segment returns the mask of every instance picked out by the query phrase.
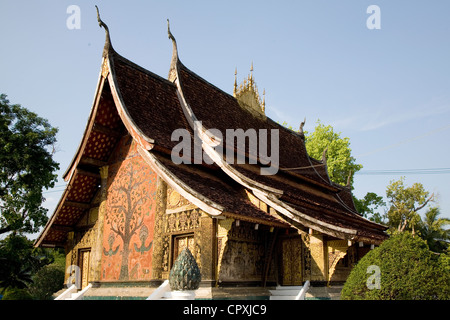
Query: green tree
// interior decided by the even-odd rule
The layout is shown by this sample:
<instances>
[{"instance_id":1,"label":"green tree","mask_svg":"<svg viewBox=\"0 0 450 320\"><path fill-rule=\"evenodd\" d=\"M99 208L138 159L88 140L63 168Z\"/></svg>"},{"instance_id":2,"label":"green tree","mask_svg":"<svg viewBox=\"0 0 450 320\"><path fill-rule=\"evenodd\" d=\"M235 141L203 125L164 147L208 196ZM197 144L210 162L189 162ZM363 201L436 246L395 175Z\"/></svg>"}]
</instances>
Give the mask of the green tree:
<instances>
[{"instance_id":1,"label":"green tree","mask_svg":"<svg viewBox=\"0 0 450 320\"><path fill-rule=\"evenodd\" d=\"M383 197L379 196L372 192L368 192L363 199L358 199L354 197L355 206L358 212L364 217L368 219L381 224L385 224L386 222L385 216L375 210L380 209L386 206L386 204L383 200Z\"/></svg>"},{"instance_id":2,"label":"green tree","mask_svg":"<svg viewBox=\"0 0 450 320\"><path fill-rule=\"evenodd\" d=\"M26 288L31 281L32 269L30 262L31 244L25 237L12 234L0 242L0 287L4 291L9 288L17 288L21 289Z\"/></svg>"},{"instance_id":3,"label":"green tree","mask_svg":"<svg viewBox=\"0 0 450 320\"><path fill-rule=\"evenodd\" d=\"M389 220L388 225L394 230L401 232L409 229L415 235L417 225L422 221L418 212L430 203L434 201L434 194L430 196L421 183L415 183L410 187L405 186L404 182L405 178L403 177L396 181L391 181L387 188L386 193L388 200L389 209L387 213L388 219Z\"/></svg>"},{"instance_id":4,"label":"green tree","mask_svg":"<svg viewBox=\"0 0 450 320\"><path fill-rule=\"evenodd\" d=\"M350 186L353 184L353 175L362 168L362 165L356 163L356 159L351 155L350 140L348 137L341 138L341 132L335 132L331 125L326 126L318 120L315 129L312 133L305 132L305 143L308 154L315 159L321 159L326 149L327 169L331 181L338 184L346 185L349 175L351 174Z\"/></svg>"},{"instance_id":5,"label":"green tree","mask_svg":"<svg viewBox=\"0 0 450 320\"><path fill-rule=\"evenodd\" d=\"M12 231L31 232L37 232L47 221L47 209L41 207L41 203L45 200L42 193L44 188L48 189L54 186L58 176L54 173L60 166L52 159L53 147L56 141L57 129L52 127L47 120L39 117L35 114L17 104L11 105L4 94L0 94L0 234Z\"/></svg>"},{"instance_id":6,"label":"green tree","mask_svg":"<svg viewBox=\"0 0 450 320\"><path fill-rule=\"evenodd\" d=\"M53 294L58 291L64 287L64 281L65 273L64 268L52 264L42 267L33 277L33 282L28 287L28 291L34 299L39 300L47 300L51 299Z\"/></svg>"},{"instance_id":7,"label":"green tree","mask_svg":"<svg viewBox=\"0 0 450 320\"><path fill-rule=\"evenodd\" d=\"M430 251L425 241L417 236L413 237L410 232L401 232L386 240L378 247L372 250L364 256L352 270L344 285L341 294L341 299L347 300L450 300L450 278L448 274L448 261ZM376 267L379 272L377 279L373 271ZM377 280L380 286L375 286Z\"/></svg>"},{"instance_id":8,"label":"green tree","mask_svg":"<svg viewBox=\"0 0 450 320\"><path fill-rule=\"evenodd\" d=\"M2 300L31 300L33 299L31 295L26 288L10 288L4 292L4 296L3 294Z\"/></svg>"},{"instance_id":9,"label":"green tree","mask_svg":"<svg viewBox=\"0 0 450 320\"><path fill-rule=\"evenodd\" d=\"M439 218L440 212L438 207L433 207L426 212L425 217L419 224L420 237L426 241L429 247L432 251L440 253L444 253L449 247L448 242L450 239L450 229L445 229L445 225L446 226L450 225L450 219L446 218Z\"/></svg>"},{"instance_id":10,"label":"green tree","mask_svg":"<svg viewBox=\"0 0 450 320\"><path fill-rule=\"evenodd\" d=\"M27 288L30 283L32 283L32 277L42 267L54 261L53 255L47 249L37 248L33 248L33 243L24 236L13 233L7 237L0 241L0 287L3 291L9 288L17 288L22 289Z\"/></svg>"}]
</instances>

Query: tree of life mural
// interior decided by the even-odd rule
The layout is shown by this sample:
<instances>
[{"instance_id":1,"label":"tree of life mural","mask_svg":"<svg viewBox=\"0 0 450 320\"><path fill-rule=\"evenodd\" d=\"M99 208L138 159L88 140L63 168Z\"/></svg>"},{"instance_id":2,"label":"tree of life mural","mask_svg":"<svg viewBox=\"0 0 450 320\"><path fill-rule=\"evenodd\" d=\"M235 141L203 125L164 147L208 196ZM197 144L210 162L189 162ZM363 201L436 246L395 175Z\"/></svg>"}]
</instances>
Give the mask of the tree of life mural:
<instances>
[{"instance_id":1,"label":"tree of life mural","mask_svg":"<svg viewBox=\"0 0 450 320\"><path fill-rule=\"evenodd\" d=\"M148 262L143 261L142 255L149 251L152 245L152 241L145 243L149 240L152 240L153 235L149 235L149 230L153 229L151 225L152 221L152 191L154 178L152 173L144 163L140 157L133 157L126 160L121 163L113 180L108 191L107 208L108 212L105 219L106 223L110 231L108 237L109 250L104 248L104 255L113 257L117 251L117 246L121 245L121 251L119 251L121 258L119 280L127 280L131 278L135 278L139 268L148 272ZM119 263L119 261L111 261L110 264ZM117 244L116 238L119 238L121 243ZM146 270L143 265L147 265ZM113 243L115 243L113 251Z\"/></svg>"}]
</instances>

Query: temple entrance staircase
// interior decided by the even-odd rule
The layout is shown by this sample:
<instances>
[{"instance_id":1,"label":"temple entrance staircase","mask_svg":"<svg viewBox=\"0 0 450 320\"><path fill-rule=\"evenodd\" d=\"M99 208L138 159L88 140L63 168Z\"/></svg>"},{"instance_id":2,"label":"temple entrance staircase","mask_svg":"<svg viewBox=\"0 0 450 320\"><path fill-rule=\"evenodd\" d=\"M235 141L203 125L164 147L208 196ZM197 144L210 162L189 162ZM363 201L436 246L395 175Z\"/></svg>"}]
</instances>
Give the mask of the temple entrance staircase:
<instances>
[{"instance_id":1,"label":"temple entrance staircase","mask_svg":"<svg viewBox=\"0 0 450 320\"><path fill-rule=\"evenodd\" d=\"M66 290L57 297L56 296L55 300L82 300L84 295L92 286L92 284L88 284L86 287L81 290L78 290L76 285L73 285Z\"/></svg>"},{"instance_id":2,"label":"temple entrance staircase","mask_svg":"<svg viewBox=\"0 0 450 320\"><path fill-rule=\"evenodd\" d=\"M304 285L302 286L277 286L274 290L270 290L271 296L270 295L270 300L305 300L306 294L308 290L310 285L310 281L306 281Z\"/></svg>"},{"instance_id":3,"label":"temple entrance staircase","mask_svg":"<svg viewBox=\"0 0 450 320\"><path fill-rule=\"evenodd\" d=\"M180 292L171 291L168 279L157 288L152 290L151 296L147 296L147 300L175 300L208 299L252 299L265 297L259 297L262 293L261 288L235 288L232 290L224 288L201 288L193 292L185 292L180 295ZM266 289L265 299L274 300L330 300L339 299L340 293L342 286L324 287L311 287L309 281L306 281L303 286L279 286ZM97 294L90 284L82 290L78 290L74 285L62 292L55 300L72 300L95 299ZM119 297L113 296L107 296L111 299L116 299ZM236 289L240 292L240 296L235 294ZM126 290L123 288L116 288L120 291ZM137 297L140 299L145 299L145 297ZM122 299L127 298L124 296Z\"/></svg>"}]
</instances>

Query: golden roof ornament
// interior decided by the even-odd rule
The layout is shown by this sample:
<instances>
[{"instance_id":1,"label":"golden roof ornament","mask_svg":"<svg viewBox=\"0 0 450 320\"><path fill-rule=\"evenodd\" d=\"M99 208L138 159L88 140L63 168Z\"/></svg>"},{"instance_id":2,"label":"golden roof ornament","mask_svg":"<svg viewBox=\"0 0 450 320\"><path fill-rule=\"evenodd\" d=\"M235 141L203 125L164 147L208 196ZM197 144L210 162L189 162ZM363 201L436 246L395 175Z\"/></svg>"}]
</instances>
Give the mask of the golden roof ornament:
<instances>
[{"instance_id":1,"label":"golden roof ornament","mask_svg":"<svg viewBox=\"0 0 450 320\"><path fill-rule=\"evenodd\" d=\"M236 97L237 91L237 66L235 69L235 79L234 83L233 96Z\"/></svg>"},{"instance_id":2,"label":"golden roof ornament","mask_svg":"<svg viewBox=\"0 0 450 320\"><path fill-rule=\"evenodd\" d=\"M250 74L243 81L238 87L237 82L237 68L235 71L235 80L234 84L233 95L238 101L240 106L248 110L252 113L258 116L265 118L265 89L264 91L262 101L260 96L255 82L253 76L254 66L253 68L253 62L251 63Z\"/></svg>"},{"instance_id":3,"label":"golden roof ornament","mask_svg":"<svg viewBox=\"0 0 450 320\"><path fill-rule=\"evenodd\" d=\"M251 72L249 76L249 89L251 90L255 89L253 87L253 62L252 60L250 71Z\"/></svg>"},{"instance_id":4,"label":"golden roof ornament","mask_svg":"<svg viewBox=\"0 0 450 320\"><path fill-rule=\"evenodd\" d=\"M265 114L265 88L263 91L263 99L261 107L262 107L262 110Z\"/></svg>"}]
</instances>

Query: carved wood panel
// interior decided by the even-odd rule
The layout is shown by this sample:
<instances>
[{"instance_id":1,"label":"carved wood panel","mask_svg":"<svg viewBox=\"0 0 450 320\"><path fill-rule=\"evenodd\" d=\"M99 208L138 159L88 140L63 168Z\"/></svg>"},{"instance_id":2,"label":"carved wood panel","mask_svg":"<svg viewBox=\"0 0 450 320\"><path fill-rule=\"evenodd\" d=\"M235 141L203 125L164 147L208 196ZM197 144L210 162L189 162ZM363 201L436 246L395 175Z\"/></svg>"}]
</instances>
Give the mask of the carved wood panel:
<instances>
[{"instance_id":1,"label":"carved wood panel","mask_svg":"<svg viewBox=\"0 0 450 320\"><path fill-rule=\"evenodd\" d=\"M282 285L302 285L302 243L300 237L291 237L282 239L281 243L282 259L282 275L281 279Z\"/></svg>"},{"instance_id":2,"label":"carved wood panel","mask_svg":"<svg viewBox=\"0 0 450 320\"><path fill-rule=\"evenodd\" d=\"M186 247L193 253L195 252L195 249L194 234L190 234L186 235L174 236L174 244L172 260L172 266L178 256Z\"/></svg>"},{"instance_id":3,"label":"carved wood panel","mask_svg":"<svg viewBox=\"0 0 450 320\"><path fill-rule=\"evenodd\" d=\"M79 256L80 262L79 260L79 265L81 273L81 287L82 289L86 287L88 285L89 281L89 274L90 254L90 250L80 250Z\"/></svg>"}]
</instances>

